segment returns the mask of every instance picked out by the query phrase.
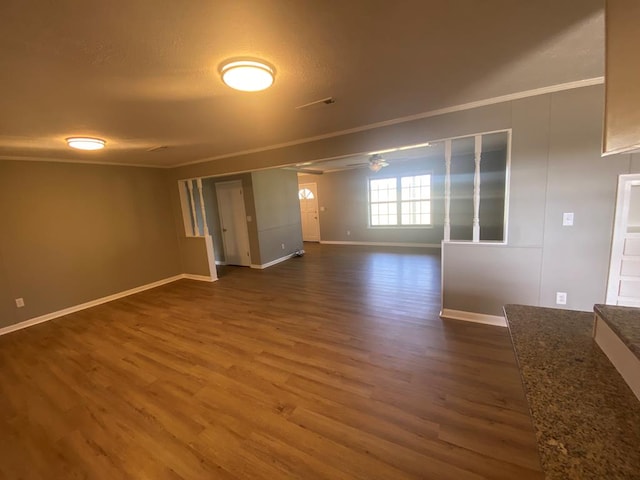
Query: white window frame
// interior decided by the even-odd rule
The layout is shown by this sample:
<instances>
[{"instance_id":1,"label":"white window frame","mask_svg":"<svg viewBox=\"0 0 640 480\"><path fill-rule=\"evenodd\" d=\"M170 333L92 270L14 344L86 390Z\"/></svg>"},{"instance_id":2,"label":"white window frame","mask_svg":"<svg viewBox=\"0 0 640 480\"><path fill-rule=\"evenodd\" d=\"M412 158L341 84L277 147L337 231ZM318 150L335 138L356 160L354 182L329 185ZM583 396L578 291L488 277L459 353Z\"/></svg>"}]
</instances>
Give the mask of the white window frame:
<instances>
[{"instance_id":1,"label":"white window frame","mask_svg":"<svg viewBox=\"0 0 640 480\"><path fill-rule=\"evenodd\" d=\"M433 213L431 208L433 203L433 173L430 171L422 171L409 174L398 174L386 176L374 177L371 176L367 178L367 195L368 193L367 203L368 227L374 229L400 229L431 228L433 225ZM430 178L429 187L430 219L430 223L426 224L402 224L402 203L416 200L402 200L402 194L401 179L407 177L414 177L428 175ZM397 213L396 212L397 224L373 225L372 218L371 181L384 179L395 179L396 183L396 201L395 201ZM376 204L381 203L392 203L390 202L376 202Z\"/></svg>"}]
</instances>

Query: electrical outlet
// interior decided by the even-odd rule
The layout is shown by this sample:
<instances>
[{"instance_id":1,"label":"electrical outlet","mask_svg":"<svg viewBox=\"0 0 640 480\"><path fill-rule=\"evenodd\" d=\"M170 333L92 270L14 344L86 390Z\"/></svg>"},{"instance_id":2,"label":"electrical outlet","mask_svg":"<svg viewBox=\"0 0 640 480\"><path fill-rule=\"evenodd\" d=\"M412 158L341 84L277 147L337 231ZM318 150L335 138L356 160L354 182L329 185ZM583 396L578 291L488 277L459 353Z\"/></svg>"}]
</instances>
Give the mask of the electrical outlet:
<instances>
[{"instance_id":1,"label":"electrical outlet","mask_svg":"<svg viewBox=\"0 0 640 480\"><path fill-rule=\"evenodd\" d=\"M566 305L567 303L567 293L565 292L556 292L556 304L561 305Z\"/></svg>"},{"instance_id":2,"label":"electrical outlet","mask_svg":"<svg viewBox=\"0 0 640 480\"><path fill-rule=\"evenodd\" d=\"M17 308L21 308L25 306L25 303L23 298L16 298L15 300L16 306Z\"/></svg>"},{"instance_id":3,"label":"electrical outlet","mask_svg":"<svg viewBox=\"0 0 640 480\"><path fill-rule=\"evenodd\" d=\"M285 248L285 244L283 242L281 245L282 250L286 249Z\"/></svg>"},{"instance_id":4,"label":"electrical outlet","mask_svg":"<svg viewBox=\"0 0 640 480\"><path fill-rule=\"evenodd\" d=\"M350 236L351 233L350 230L347 230L346 233L347 236Z\"/></svg>"}]
</instances>

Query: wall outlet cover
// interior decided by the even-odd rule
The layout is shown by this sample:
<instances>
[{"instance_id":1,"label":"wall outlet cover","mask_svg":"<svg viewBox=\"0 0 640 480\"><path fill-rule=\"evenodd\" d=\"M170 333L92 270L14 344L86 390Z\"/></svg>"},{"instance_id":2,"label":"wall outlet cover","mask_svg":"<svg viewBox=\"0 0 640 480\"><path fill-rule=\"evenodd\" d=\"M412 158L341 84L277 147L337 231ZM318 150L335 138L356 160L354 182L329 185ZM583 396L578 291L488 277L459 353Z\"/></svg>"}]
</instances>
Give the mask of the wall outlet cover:
<instances>
[{"instance_id":1,"label":"wall outlet cover","mask_svg":"<svg viewBox=\"0 0 640 480\"><path fill-rule=\"evenodd\" d=\"M561 305L566 305L567 301L567 293L565 292L557 292L556 295L556 304Z\"/></svg>"}]
</instances>

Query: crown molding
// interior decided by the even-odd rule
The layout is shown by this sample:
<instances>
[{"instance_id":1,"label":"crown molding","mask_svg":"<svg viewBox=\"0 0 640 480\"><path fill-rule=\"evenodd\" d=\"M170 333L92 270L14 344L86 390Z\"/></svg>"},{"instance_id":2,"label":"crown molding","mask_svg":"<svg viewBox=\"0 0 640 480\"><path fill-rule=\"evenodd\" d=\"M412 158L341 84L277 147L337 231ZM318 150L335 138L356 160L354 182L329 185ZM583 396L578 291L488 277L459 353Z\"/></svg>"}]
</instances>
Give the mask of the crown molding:
<instances>
[{"instance_id":1,"label":"crown molding","mask_svg":"<svg viewBox=\"0 0 640 480\"><path fill-rule=\"evenodd\" d=\"M491 105L547 94L568 90L604 84L604 76L587 79L544 87L490 98L429 111L352 128L286 142L275 144L268 146L245 150L178 164L169 168L176 168L239 156L273 150L331 138L345 135L403 123L436 116L468 110Z\"/></svg>"},{"instance_id":2,"label":"crown molding","mask_svg":"<svg viewBox=\"0 0 640 480\"><path fill-rule=\"evenodd\" d=\"M559 92L567 90L604 84L604 76L597 77L543 87L485 99L401 117L347 129L281 143L214 156L168 166L134 164L91 161L38 157L0 156L0 160L31 161L84 164L147 168L170 169L194 165L227 158L279 149L360 132L413 121L477 108L541 95Z\"/></svg>"},{"instance_id":3,"label":"crown molding","mask_svg":"<svg viewBox=\"0 0 640 480\"><path fill-rule=\"evenodd\" d=\"M148 165L125 163L121 163L101 161L78 160L72 159L64 159L48 157L27 157L4 155L0 155L0 160L11 161L47 162L56 163L84 164L91 165L114 166L134 167L143 168L155 168L162 169L175 168L175 166L166 166Z\"/></svg>"}]
</instances>

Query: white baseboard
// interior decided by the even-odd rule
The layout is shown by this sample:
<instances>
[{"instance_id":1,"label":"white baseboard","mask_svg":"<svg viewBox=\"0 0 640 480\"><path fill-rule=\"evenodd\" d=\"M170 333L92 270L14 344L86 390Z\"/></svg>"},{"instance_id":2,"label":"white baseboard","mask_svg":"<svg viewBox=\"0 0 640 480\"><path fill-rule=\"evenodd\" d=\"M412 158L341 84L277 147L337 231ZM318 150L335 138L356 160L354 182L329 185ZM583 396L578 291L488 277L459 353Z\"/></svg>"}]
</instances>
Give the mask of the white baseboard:
<instances>
[{"instance_id":1,"label":"white baseboard","mask_svg":"<svg viewBox=\"0 0 640 480\"><path fill-rule=\"evenodd\" d=\"M507 326L505 318L500 316L489 315L450 309L442 309L440 316L442 318L472 322L504 327Z\"/></svg>"},{"instance_id":2,"label":"white baseboard","mask_svg":"<svg viewBox=\"0 0 640 480\"><path fill-rule=\"evenodd\" d=\"M251 264L250 267L254 269L264 269L277 264L285 261L295 256L295 253L292 253L274 260L269 262L265 264Z\"/></svg>"},{"instance_id":3,"label":"white baseboard","mask_svg":"<svg viewBox=\"0 0 640 480\"><path fill-rule=\"evenodd\" d=\"M211 282L215 282L219 279L208 276L203 275L187 274L183 274L182 273L181 278L199 281Z\"/></svg>"},{"instance_id":4,"label":"white baseboard","mask_svg":"<svg viewBox=\"0 0 640 480\"><path fill-rule=\"evenodd\" d=\"M182 279L188 279L213 282L211 281L216 281L210 277L197 275L185 274L180 274L127 290L103 297L87 302L29 319L15 324L0 328L0 336L54 319L109 302L151 289Z\"/></svg>"},{"instance_id":5,"label":"white baseboard","mask_svg":"<svg viewBox=\"0 0 640 480\"><path fill-rule=\"evenodd\" d=\"M320 241L321 244L344 245L372 246L397 247L429 248L441 248L441 244L417 243L413 243L383 242L371 242L349 241L324 241Z\"/></svg>"},{"instance_id":6,"label":"white baseboard","mask_svg":"<svg viewBox=\"0 0 640 480\"><path fill-rule=\"evenodd\" d=\"M220 265L223 266L227 265L226 261L222 261L216 260L215 263L216 265Z\"/></svg>"}]
</instances>

